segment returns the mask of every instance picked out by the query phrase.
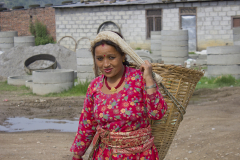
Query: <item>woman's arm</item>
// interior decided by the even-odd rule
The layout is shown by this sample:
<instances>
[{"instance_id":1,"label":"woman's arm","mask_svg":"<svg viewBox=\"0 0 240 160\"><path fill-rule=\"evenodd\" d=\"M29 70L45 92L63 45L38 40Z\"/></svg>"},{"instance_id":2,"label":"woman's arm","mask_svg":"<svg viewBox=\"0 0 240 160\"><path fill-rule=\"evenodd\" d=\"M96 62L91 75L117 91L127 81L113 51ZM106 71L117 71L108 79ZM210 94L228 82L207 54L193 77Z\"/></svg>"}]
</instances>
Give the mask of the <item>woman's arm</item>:
<instances>
[{"instance_id":1,"label":"woman's arm","mask_svg":"<svg viewBox=\"0 0 240 160\"><path fill-rule=\"evenodd\" d=\"M164 100L155 81L153 80L152 73L152 68L151 64L147 61L146 60L144 65L143 63L140 68L143 72L143 76L142 85L144 87L143 90L143 95L147 109L148 116L150 119L157 120L161 119L164 115L167 110L167 105ZM148 88L149 86L149 90Z\"/></svg>"},{"instance_id":2,"label":"woman's arm","mask_svg":"<svg viewBox=\"0 0 240 160\"><path fill-rule=\"evenodd\" d=\"M91 143L92 140L96 132L97 123L94 118L93 108L93 104L94 105L92 96L93 96L91 84L94 84L92 83L91 83L88 88L88 89L84 103L81 115L80 116L78 130L75 137L74 141L71 148L70 149L71 152L74 152L74 157L77 158L81 159L80 157L85 153Z\"/></svg>"}]
</instances>

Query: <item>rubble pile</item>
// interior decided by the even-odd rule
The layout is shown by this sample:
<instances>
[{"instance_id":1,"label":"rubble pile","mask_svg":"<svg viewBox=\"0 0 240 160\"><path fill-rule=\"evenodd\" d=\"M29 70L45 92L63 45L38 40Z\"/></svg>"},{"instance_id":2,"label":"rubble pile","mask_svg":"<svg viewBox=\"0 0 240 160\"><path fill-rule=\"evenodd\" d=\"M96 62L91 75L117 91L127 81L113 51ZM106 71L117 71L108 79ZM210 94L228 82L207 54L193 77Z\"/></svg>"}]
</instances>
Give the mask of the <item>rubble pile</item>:
<instances>
[{"instance_id":1,"label":"rubble pile","mask_svg":"<svg viewBox=\"0 0 240 160\"><path fill-rule=\"evenodd\" d=\"M1 78L5 78L9 76L19 76L26 75L25 71L24 70L24 64L25 60L34 55L41 54L49 54L55 56L55 57L57 61L57 69L70 69L77 70L77 66L76 53L58 44L48 44L46 45L35 46L25 47L19 46L11 48L10 50L3 52L5 53L0 54L0 76ZM38 63L36 60L32 66L41 68L47 66L45 65L49 63L40 60Z\"/></svg>"}]
</instances>

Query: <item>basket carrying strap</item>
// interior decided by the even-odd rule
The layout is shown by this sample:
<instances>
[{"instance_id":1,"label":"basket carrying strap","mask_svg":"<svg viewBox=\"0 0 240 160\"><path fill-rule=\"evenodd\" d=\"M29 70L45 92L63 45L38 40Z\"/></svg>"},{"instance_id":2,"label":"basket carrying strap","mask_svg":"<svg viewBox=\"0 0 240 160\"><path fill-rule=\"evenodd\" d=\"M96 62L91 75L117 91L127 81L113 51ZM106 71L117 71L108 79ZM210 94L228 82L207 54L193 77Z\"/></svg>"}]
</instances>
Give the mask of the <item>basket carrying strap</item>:
<instances>
[{"instance_id":1,"label":"basket carrying strap","mask_svg":"<svg viewBox=\"0 0 240 160\"><path fill-rule=\"evenodd\" d=\"M160 82L161 87L163 88L165 92L171 99L175 105L175 108L176 106L181 116L181 122L183 120L183 116L186 112L184 108L180 102L170 93L164 85ZM178 105L180 105L180 109L179 106ZM182 111L183 109L183 113Z\"/></svg>"}]
</instances>

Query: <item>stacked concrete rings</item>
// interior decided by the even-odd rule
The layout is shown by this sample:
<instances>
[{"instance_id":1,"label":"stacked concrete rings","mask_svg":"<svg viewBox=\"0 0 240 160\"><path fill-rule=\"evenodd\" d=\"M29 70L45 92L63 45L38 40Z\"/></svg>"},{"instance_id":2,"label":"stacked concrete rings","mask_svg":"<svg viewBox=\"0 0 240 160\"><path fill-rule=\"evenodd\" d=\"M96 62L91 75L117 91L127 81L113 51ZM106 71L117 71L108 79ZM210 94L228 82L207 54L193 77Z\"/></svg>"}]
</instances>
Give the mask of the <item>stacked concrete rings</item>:
<instances>
[{"instance_id":1,"label":"stacked concrete rings","mask_svg":"<svg viewBox=\"0 0 240 160\"><path fill-rule=\"evenodd\" d=\"M166 64L183 65L185 60L189 59L188 58L188 31L186 30L162 30L161 33L161 51L162 59L164 62Z\"/></svg>"},{"instance_id":2,"label":"stacked concrete rings","mask_svg":"<svg viewBox=\"0 0 240 160\"><path fill-rule=\"evenodd\" d=\"M14 37L14 47L19 46L35 46L35 37L33 36L24 36L22 37Z\"/></svg>"},{"instance_id":3,"label":"stacked concrete rings","mask_svg":"<svg viewBox=\"0 0 240 160\"><path fill-rule=\"evenodd\" d=\"M32 80L28 80L26 81L25 82L25 86L31 89L32 89L33 81Z\"/></svg>"},{"instance_id":4,"label":"stacked concrete rings","mask_svg":"<svg viewBox=\"0 0 240 160\"><path fill-rule=\"evenodd\" d=\"M236 78L240 79L240 46L219 46L215 47L208 47L207 49L208 57L207 55L208 72L208 76L211 77L211 76L214 77L222 75L229 75L229 74Z\"/></svg>"},{"instance_id":5,"label":"stacked concrete rings","mask_svg":"<svg viewBox=\"0 0 240 160\"><path fill-rule=\"evenodd\" d=\"M234 45L240 45L240 28L233 28L233 39Z\"/></svg>"},{"instance_id":6,"label":"stacked concrete rings","mask_svg":"<svg viewBox=\"0 0 240 160\"><path fill-rule=\"evenodd\" d=\"M94 64L91 52L87 49L80 49L76 51L77 61L77 72L78 80L82 82L85 82L86 80L91 81L95 77L93 69L94 65Z\"/></svg>"},{"instance_id":7,"label":"stacked concrete rings","mask_svg":"<svg viewBox=\"0 0 240 160\"><path fill-rule=\"evenodd\" d=\"M8 78L8 84L10 85L14 85L18 86L25 85L25 81L30 80L32 80L32 76L11 76L9 77Z\"/></svg>"},{"instance_id":8,"label":"stacked concrete rings","mask_svg":"<svg viewBox=\"0 0 240 160\"><path fill-rule=\"evenodd\" d=\"M14 48L14 37L17 37L18 36L18 32L16 31L8 31L6 32L0 32L0 50L2 51L6 51L12 48L13 46Z\"/></svg>"},{"instance_id":9,"label":"stacked concrete rings","mask_svg":"<svg viewBox=\"0 0 240 160\"><path fill-rule=\"evenodd\" d=\"M56 69L58 70L52 69L48 69L50 70L41 70L33 71L33 76L32 74L33 82L33 86L32 84L33 92L34 93L38 95L44 95L50 93L59 93L65 90L67 90L74 86L74 72L73 70L63 69Z\"/></svg>"},{"instance_id":10,"label":"stacked concrete rings","mask_svg":"<svg viewBox=\"0 0 240 160\"><path fill-rule=\"evenodd\" d=\"M151 31L151 49L152 55L158 55L161 59L161 31Z\"/></svg>"}]
</instances>

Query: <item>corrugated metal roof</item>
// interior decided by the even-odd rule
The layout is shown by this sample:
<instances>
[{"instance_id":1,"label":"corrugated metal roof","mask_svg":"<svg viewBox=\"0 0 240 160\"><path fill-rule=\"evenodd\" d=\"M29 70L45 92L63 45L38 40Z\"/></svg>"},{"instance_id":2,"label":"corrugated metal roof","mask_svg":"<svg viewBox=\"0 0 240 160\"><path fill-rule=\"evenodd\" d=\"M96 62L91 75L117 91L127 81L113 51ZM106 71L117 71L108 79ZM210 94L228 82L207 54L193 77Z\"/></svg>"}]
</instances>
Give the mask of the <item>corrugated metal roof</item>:
<instances>
[{"instance_id":1,"label":"corrugated metal roof","mask_svg":"<svg viewBox=\"0 0 240 160\"><path fill-rule=\"evenodd\" d=\"M55 8L70 8L87 7L104 6L115 6L130 5L147 4L165 3L175 3L184 2L180 0L176 0L171 2L166 2L163 0L130 0L130 2L124 1L117 1L114 3L110 3L110 0L107 1L104 1L104 3L96 2L87 2L87 4L79 2L71 4L64 5L52 6ZM205 1L212 1L210 0L186 0L185 3L187 2L191 2L198 1L198 2ZM218 0L214 0L216 1Z\"/></svg>"},{"instance_id":2,"label":"corrugated metal roof","mask_svg":"<svg viewBox=\"0 0 240 160\"><path fill-rule=\"evenodd\" d=\"M88 4L83 3L79 2L72 4L63 5L55 6L52 7L56 8L68 8L83 7L87 7L102 6L107 6L126 5L141 4L146 4L145 0L136 0L134 1L129 1L131 2L123 1L117 1L114 3L110 3L110 1L104 1L104 3L96 2L87 2ZM148 1L147 5L149 3Z\"/></svg>"}]
</instances>

